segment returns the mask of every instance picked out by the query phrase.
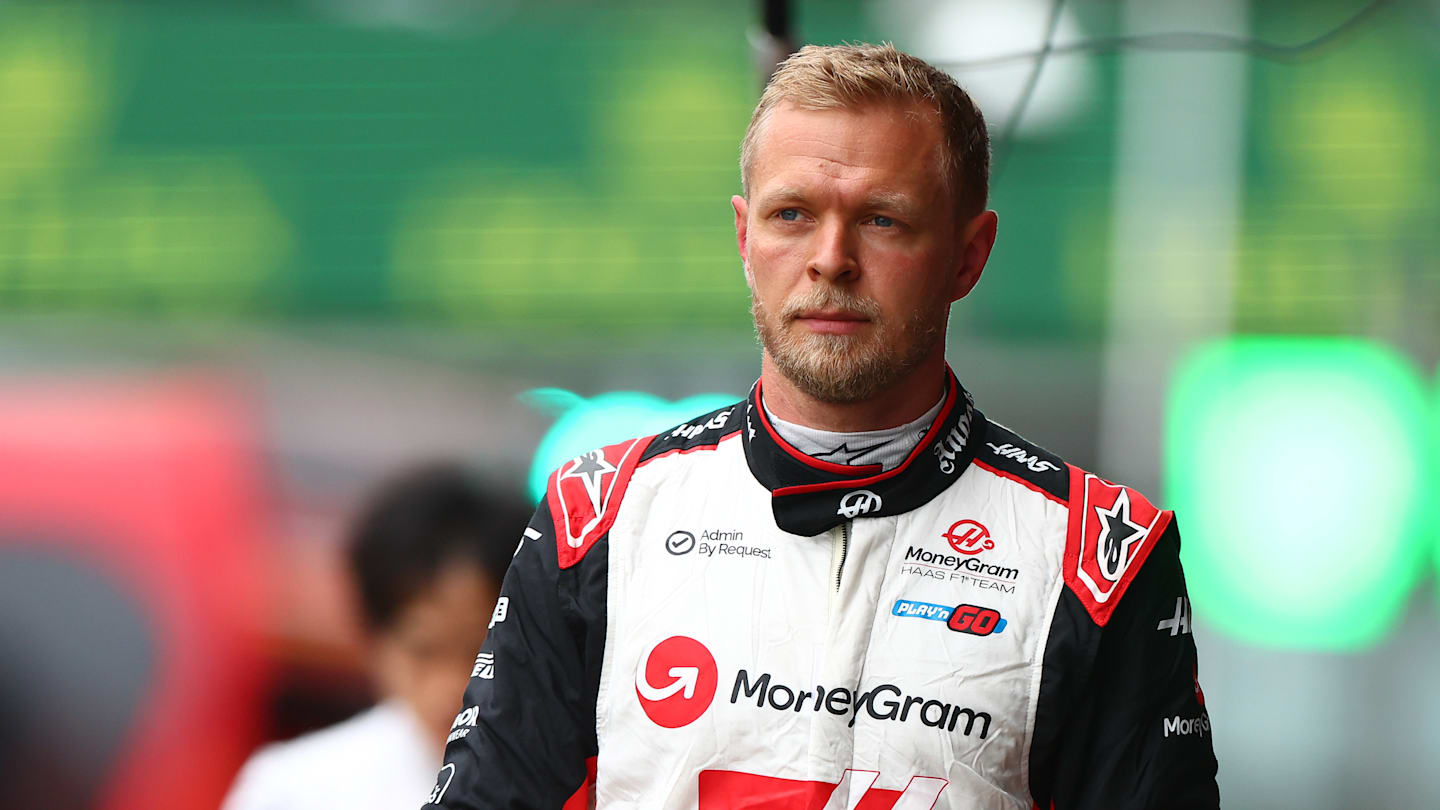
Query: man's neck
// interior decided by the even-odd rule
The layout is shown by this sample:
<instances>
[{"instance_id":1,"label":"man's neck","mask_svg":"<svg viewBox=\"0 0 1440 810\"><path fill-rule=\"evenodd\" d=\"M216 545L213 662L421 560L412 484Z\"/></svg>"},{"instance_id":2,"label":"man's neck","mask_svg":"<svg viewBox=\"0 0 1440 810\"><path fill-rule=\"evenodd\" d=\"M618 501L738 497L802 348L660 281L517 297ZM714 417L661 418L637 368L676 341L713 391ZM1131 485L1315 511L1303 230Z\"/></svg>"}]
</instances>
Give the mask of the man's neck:
<instances>
[{"instance_id":1,"label":"man's neck","mask_svg":"<svg viewBox=\"0 0 1440 810\"><path fill-rule=\"evenodd\" d=\"M897 384L862 402L840 404L821 401L800 390L775 367L768 353L763 354L761 380L765 406L779 419L821 430L850 433L884 429L905 424L918 418L934 405L937 398L943 395L946 383L944 354L937 351Z\"/></svg>"}]
</instances>

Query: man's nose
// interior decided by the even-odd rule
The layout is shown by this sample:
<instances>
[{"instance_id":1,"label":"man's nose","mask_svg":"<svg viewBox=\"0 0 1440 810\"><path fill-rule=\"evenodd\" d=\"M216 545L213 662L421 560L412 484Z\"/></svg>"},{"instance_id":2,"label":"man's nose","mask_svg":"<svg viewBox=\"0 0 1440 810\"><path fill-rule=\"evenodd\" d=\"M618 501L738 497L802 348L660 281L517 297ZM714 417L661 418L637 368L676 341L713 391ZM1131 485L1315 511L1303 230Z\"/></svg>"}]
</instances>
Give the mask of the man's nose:
<instances>
[{"instance_id":1,"label":"man's nose","mask_svg":"<svg viewBox=\"0 0 1440 810\"><path fill-rule=\"evenodd\" d=\"M815 277L822 277L833 283L858 275L859 267L856 255L854 233L843 221L833 219L822 223L813 233L807 271Z\"/></svg>"}]
</instances>

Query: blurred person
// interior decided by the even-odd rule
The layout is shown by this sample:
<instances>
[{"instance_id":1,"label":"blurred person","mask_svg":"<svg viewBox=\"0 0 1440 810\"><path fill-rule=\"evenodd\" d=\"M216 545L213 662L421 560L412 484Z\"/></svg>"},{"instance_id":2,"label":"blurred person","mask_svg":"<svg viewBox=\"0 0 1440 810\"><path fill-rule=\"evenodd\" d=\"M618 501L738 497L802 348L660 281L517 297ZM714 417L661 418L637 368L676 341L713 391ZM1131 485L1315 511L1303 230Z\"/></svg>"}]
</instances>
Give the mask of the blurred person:
<instances>
[{"instance_id":1,"label":"blurred person","mask_svg":"<svg viewBox=\"0 0 1440 810\"><path fill-rule=\"evenodd\" d=\"M997 234L997 216L987 209L988 137L978 108L947 74L888 46L805 47L779 67L755 110L741 149L742 191L732 199L739 248L762 352L760 377L747 399L660 434L587 452L556 470L502 588L509 607L480 652L427 807L462 808L1000 808L1215 808L1220 800L1173 515L1135 491L1080 470L981 414L944 359L949 309L978 282Z\"/></svg>"},{"instance_id":2,"label":"blurred person","mask_svg":"<svg viewBox=\"0 0 1440 810\"><path fill-rule=\"evenodd\" d=\"M458 467L438 465L413 470L384 485L365 506L348 539L348 560L367 632L367 656L381 702L342 723L260 749L242 768L223 810L306 810L410 807L424 799L454 714L454 696L464 687L472 659L483 642L501 581L528 511L521 503L481 489Z\"/></svg>"}]
</instances>

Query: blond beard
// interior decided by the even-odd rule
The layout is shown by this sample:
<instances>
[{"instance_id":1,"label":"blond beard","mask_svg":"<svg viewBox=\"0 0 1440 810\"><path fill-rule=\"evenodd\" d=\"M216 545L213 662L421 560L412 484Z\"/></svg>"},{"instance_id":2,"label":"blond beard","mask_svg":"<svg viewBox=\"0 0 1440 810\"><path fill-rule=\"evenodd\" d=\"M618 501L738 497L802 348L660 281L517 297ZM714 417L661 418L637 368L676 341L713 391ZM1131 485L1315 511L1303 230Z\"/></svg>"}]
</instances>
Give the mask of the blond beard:
<instances>
[{"instance_id":1,"label":"blond beard","mask_svg":"<svg viewBox=\"0 0 1440 810\"><path fill-rule=\"evenodd\" d=\"M796 388L822 402L848 404L864 401L897 384L922 363L941 340L948 311L948 302L928 311L920 310L896 324L882 318L876 302L833 287L818 287L810 293L787 302L775 321L752 290L752 313L759 341L779 370ZM797 316L806 310L838 309L864 315L871 323L869 336L805 333L790 326Z\"/></svg>"}]
</instances>

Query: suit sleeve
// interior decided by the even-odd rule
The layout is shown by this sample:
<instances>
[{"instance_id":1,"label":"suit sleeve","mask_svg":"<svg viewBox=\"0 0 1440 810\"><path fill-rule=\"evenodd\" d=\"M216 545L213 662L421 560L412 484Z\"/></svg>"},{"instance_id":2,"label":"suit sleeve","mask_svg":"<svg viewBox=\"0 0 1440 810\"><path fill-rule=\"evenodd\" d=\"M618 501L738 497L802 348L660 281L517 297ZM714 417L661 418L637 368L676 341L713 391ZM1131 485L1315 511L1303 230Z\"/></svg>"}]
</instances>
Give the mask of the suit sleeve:
<instances>
[{"instance_id":1,"label":"suit sleeve","mask_svg":"<svg viewBox=\"0 0 1440 810\"><path fill-rule=\"evenodd\" d=\"M475 810L499 808L550 810L585 805L585 793L593 786L593 764L596 753L595 705L604 640L605 548L587 555L579 564L562 570L558 563L554 524L547 504L543 502L528 528L505 578L490 631L478 655L460 709L447 740L442 767L423 810Z\"/></svg>"},{"instance_id":2,"label":"suit sleeve","mask_svg":"<svg viewBox=\"0 0 1440 810\"><path fill-rule=\"evenodd\" d=\"M1032 755L1032 789L1038 806L1055 810L1210 810L1220 807L1210 721L1199 684L1197 654L1191 629L1189 603L1179 558L1179 531L1172 521L1104 626L1097 626L1073 592L1063 588L1047 647Z\"/></svg>"}]
</instances>

